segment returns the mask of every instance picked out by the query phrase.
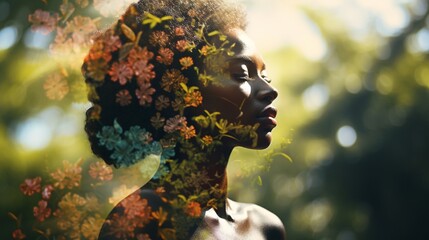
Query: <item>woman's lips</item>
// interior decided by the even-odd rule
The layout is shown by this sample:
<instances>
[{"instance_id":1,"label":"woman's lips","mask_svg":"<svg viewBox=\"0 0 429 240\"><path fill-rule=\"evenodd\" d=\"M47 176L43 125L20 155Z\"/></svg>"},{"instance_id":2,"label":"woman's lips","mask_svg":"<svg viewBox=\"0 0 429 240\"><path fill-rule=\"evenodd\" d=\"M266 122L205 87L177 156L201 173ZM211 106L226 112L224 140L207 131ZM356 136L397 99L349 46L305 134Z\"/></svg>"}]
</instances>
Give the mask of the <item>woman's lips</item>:
<instances>
[{"instance_id":1,"label":"woman's lips","mask_svg":"<svg viewBox=\"0 0 429 240\"><path fill-rule=\"evenodd\" d=\"M271 130L275 127L277 126L277 122L275 118L277 114L277 110L275 107L271 106L267 106L262 112L260 116L258 117L258 121L262 126L264 128Z\"/></svg>"}]
</instances>

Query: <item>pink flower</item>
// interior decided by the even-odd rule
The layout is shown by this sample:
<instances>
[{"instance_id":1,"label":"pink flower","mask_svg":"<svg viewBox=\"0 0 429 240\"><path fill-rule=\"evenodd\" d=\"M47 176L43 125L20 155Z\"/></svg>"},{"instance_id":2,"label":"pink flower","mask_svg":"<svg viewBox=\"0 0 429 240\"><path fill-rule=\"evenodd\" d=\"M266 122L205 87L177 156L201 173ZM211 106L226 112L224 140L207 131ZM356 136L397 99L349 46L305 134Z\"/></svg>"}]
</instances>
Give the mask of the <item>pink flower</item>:
<instances>
[{"instance_id":1,"label":"pink flower","mask_svg":"<svg viewBox=\"0 0 429 240\"><path fill-rule=\"evenodd\" d=\"M116 102L121 106L126 106L130 104L132 99L132 98L128 90L124 89L125 90L120 90L116 95Z\"/></svg>"},{"instance_id":2,"label":"pink flower","mask_svg":"<svg viewBox=\"0 0 429 240\"><path fill-rule=\"evenodd\" d=\"M46 185L43 189L42 194L42 198L46 200L50 199L52 192L54 188L52 185Z\"/></svg>"},{"instance_id":3,"label":"pink flower","mask_svg":"<svg viewBox=\"0 0 429 240\"><path fill-rule=\"evenodd\" d=\"M140 60L136 62L134 62L133 67L136 77L137 75L137 80L139 85L142 83L146 83L148 82L155 77L155 73L153 70L154 66L153 65L148 63L148 61L144 60Z\"/></svg>"},{"instance_id":4,"label":"pink flower","mask_svg":"<svg viewBox=\"0 0 429 240\"><path fill-rule=\"evenodd\" d=\"M91 164L90 167L89 174L93 179L97 179L97 178L102 181L107 181L112 179L113 177L113 175L112 168L104 163L100 161L98 161L96 162Z\"/></svg>"},{"instance_id":5,"label":"pink flower","mask_svg":"<svg viewBox=\"0 0 429 240\"><path fill-rule=\"evenodd\" d=\"M119 36L115 35L112 29L111 29L105 33L103 41L104 45L104 51L108 52L112 52L118 50L122 45Z\"/></svg>"},{"instance_id":6,"label":"pink flower","mask_svg":"<svg viewBox=\"0 0 429 240\"><path fill-rule=\"evenodd\" d=\"M39 31L44 34L47 34L53 31L56 27L59 20L59 16L58 13L51 15L49 12L38 9L33 13L28 16L28 21L33 24L32 25L32 30L35 31Z\"/></svg>"},{"instance_id":7,"label":"pink flower","mask_svg":"<svg viewBox=\"0 0 429 240\"><path fill-rule=\"evenodd\" d=\"M35 177L37 178L29 179L25 179L24 184L23 182L20 186L20 190L24 193L22 194L30 196L37 192L40 192L41 190L41 177Z\"/></svg>"},{"instance_id":8,"label":"pink flower","mask_svg":"<svg viewBox=\"0 0 429 240\"><path fill-rule=\"evenodd\" d=\"M156 57L156 59L157 61L166 65L170 65L172 63L174 54L169 48L160 48L158 52L159 56Z\"/></svg>"},{"instance_id":9,"label":"pink flower","mask_svg":"<svg viewBox=\"0 0 429 240\"><path fill-rule=\"evenodd\" d=\"M124 62L120 62L120 63L115 62L112 66L110 71L109 72L110 77L111 75L111 80L115 82L119 80L119 82L121 85L125 85L132 77L133 76L133 72L129 65L128 64Z\"/></svg>"},{"instance_id":10,"label":"pink flower","mask_svg":"<svg viewBox=\"0 0 429 240\"><path fill-rule=\"evenodd\" d=\"M186 126L187 122L185 117L181 117L180 115L176 115L176 116L167 120L165 125L164 127L164 131L168 133L170 133L179 130L184 126Z\"/></svg>"},{"instance_id":11,"label":"pink flower","mask_svg":"<svg viewBox=\"0 0 429 240\"><path fill-rule=\"evenodd\" d=\"M152 88L150 83L142 83L140 86L140 88L136 90L136 95L139 100L139 104L143 106L152 102L152 96L156 89Z\"/></svg>"},{"instance_id":12,"label":"pink flower","mask_svg":"<svg viewBox=\"0 0 429 240\"><path fill-rule=\"evenodd\" d=\"M38 208L36 205L33 209L33 213L36 218L39 222L43 222L45 219L49 217L51 213L51 209L47 207L48 202L44 200L40 200L38 203Z\"/></svg>"}]
</instances>

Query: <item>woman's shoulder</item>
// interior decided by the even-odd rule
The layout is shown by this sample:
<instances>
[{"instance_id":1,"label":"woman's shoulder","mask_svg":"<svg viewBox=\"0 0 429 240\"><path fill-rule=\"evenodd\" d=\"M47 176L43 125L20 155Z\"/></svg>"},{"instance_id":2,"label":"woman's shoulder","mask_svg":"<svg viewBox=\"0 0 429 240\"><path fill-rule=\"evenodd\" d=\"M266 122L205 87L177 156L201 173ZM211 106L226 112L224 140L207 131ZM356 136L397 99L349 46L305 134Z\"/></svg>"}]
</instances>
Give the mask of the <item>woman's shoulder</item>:
<instances>
[{"instance_id":1,"label":"woman's shoulder","mask_svg":"<svg viewBox=\"0 0 429 240\"><path fill-rule=\"evenodd\" d=\"M286 239L286 234L284 225L279 217L270 211L265 208L255 204L245 203L236 202L229 199L229 203L234 214L238 217L244 216L249 218L252 222L254 224L258 227L263 231L265 236L269 239Z\"/></svg>"},{"instance_id":2,"label":"woman's shoulder","mask_svg":"<svg viewBox=\"0 0 429 240\"><path fill-rule=\"evenodd\" d=\"M140 188L123 199L114 207L107 217L103 225L99 235L99 239L127 239L139 237L150 237L157 240L156 236L161 228L171 228L171 223L166 219L161 223L158 219L154 219L154 215L157 216L161 214L168 216L170 207L159 195L155 190L150 189Z\"/></svg>"}]
</instances>

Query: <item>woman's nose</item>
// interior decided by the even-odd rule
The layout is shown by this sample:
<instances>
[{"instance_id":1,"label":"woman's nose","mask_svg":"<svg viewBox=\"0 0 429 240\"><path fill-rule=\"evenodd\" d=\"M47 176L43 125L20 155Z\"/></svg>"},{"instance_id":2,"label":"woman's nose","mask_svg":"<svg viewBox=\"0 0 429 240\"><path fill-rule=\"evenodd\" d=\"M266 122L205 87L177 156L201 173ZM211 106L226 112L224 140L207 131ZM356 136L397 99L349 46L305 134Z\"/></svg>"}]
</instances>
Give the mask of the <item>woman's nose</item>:
<instances>
[{"instance_id":1,"label":"woman's nose","mask_svg":"<svg viewBox=\"0 0 429 240\"><path fill-rule=\"evenodd\" d=\"M278 96L278 91L274 87L264 80L261 79L260 89L257 94L257 98L261 100L266 101L270 103L274 101Z\"/></svg>"}]
</instances>

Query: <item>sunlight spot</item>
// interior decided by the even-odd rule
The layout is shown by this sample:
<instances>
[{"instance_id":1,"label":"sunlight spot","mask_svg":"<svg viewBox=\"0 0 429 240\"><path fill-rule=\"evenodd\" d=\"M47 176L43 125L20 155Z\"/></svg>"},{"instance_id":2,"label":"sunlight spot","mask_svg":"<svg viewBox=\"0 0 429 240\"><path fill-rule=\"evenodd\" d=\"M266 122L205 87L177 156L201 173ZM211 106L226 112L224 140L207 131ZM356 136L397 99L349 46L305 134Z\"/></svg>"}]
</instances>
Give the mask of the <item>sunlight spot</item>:
<instances>
[{"instance_id":1,"label":"sunlight spot","mask_svg":"<svg viewBox=\"0 0 429 240\"><path fill-rule=\"evenodd\" d=\"M357 135L355 129L350 126L349 126L345 125L347 126L342 126L342 127L338 129L336 136L338 142L341 146L346 147L350 147L355 144L355 143L357 139Z\"/></svg>"},{"instance_id":2,"label":"sunlight spot","mask_svg":"<svg viewBox=\"0 0 429 240\"><path fill-rule=\"evenodd\" d=\"M30 29L28 29L25 34L24 37L24 43L26 47L30 48L43 49L47 49L47 48L53 37L52 33L47 35L43 34L39 32L35 32Z\"/></svg>"},{"instance_id":3,"label":"sunlight spot","mask_svg":"<svg viewBox=\"0 0 429 240\"><path fill-rule=\"evenodd\" d=\"M61 113L58 108L48 108L35 116L27 120L19 125L16 132L15 136L15 140L24 147L31 150L43 149L45 147L49 144L53 136L53 132L54 130L53 126L59 117Z\"/></svg>"},{"instance_id":4,"label":"sunlight spot","mask_svg":"<svg viewBox=\"0 0 429 240\"><path fill-rule=\"evenodd\" d=\"M307 88L304 92L302 96L302 99L304 106L307 110L314 111L319 109L326 105L329 99L329 89L323 84L321 84L317 83Z\"/></svg>"},{"instance_id":5,"label":"sunlight spot","mask_svg":"<svg viewBox=\"0 0 429 240\"><path fill-rule=\"evenodd\" d=\"M0 32L0 50L2 50L7 49L11 47L17 42L18 38L18 31L16 27L14 26L4 27Z\"/></svg>"}]
</instances>

